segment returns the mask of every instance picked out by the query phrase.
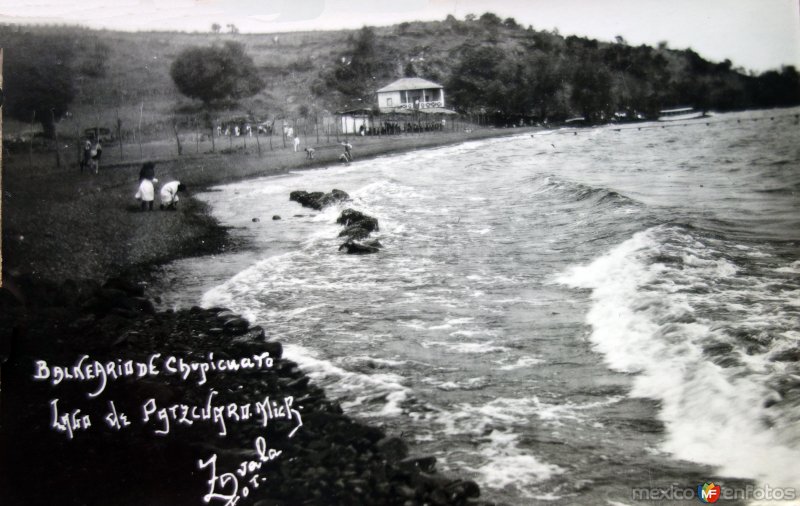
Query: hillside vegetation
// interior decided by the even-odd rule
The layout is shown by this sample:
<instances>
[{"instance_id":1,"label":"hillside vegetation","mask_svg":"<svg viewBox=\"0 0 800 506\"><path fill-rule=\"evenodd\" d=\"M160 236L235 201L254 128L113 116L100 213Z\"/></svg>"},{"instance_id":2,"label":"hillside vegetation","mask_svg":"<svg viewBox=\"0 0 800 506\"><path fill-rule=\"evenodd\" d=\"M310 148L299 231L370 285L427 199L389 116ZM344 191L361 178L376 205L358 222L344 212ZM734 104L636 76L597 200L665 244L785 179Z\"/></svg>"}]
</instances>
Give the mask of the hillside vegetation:
<instances>
[{"instance_id":1,"label":"hillside vegetation","mask_svg":"<svg viewBox=\"0 0 800 506\"><path fill-rule=\"evenodd\" d=\"M558 120L581 115L594 122L607 121L620 111L653 117L662 108L687 105L708 110L726 110L797 105L800 101L800 76L792 66L757 75L733 68L730 61L710 62L690 49L676 50L667 47L629 46L621 36L613 43L542 31L487 13L460 20L450 16L444 21L403 23L392 26L336 31L271 34L126 32L100 31L61 26L27 27L10 25L0 26L0 46L5 47L6 134L30 129L32 124L41 123L48 135L47 122L58 121L60 135L78 135L84 127L99 125L147 136L169 131L175 121L187 126L201 122L197 103L181 95L170 77L170 67L181 50L231 41L241 43L256 65L265 86L258 93L214 114L217 120L245 116L257 122L288 118L323 118L338 110L375 107L374 91L397 78L417 75L446 85L447 106L494 124ZM65 106L45 104L35 117L29 104L20 104L18 87L59 76L58 95ZM45 72L23 71L24 67L38 64Z\"/></svg>"}]
</instances>

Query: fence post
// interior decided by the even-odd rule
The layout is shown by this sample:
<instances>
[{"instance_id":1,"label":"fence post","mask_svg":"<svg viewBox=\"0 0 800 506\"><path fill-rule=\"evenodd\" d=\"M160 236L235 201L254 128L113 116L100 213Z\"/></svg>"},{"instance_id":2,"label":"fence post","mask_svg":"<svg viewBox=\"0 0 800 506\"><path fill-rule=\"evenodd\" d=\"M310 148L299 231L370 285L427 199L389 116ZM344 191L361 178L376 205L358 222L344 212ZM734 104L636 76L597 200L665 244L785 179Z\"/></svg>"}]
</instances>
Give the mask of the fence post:
<instances>
[{"instance_id":1,"label":"fence post","mask_svg":"<svg viewBox=\"0 0 800 506\"><path fill-rule=\"evenodd\" d=\"M119 147L120 157L120 161L123 161L124 157L123 145L122 140L121 126L122 122L119 116L119 109L117 109L117 123L116 121L117 138Z\"/></svg>"},{"instance_id":2,"label":"fence post","mask_svg":"<svg viewBox=\"0 0 800 506\"><path fill-rule=\"evenodd\" d=\"M182 156L182 146L179 135L177 124L177 120L173 120L173 121L172 125L177 144L178 156Z\"/></svg>"},{"instance_id":3,"label":"fence post","mask_svg":"<svg viewBox=\"0 0 800 506\"><path fill-rule=\"evenodd\" d=\"M32 161L33 143L33 132L32 132L34 125L36 116L36 112L34 110L32 114L31 125L31 132L29 144L29 168L32 169L33 167Z\"/></svg>"},{"instance_id":4,"label":"fence post","mask_svg":"<svg viewBox=\"0 0 800 506\"><path fill-rule=\"evenodd\" d=\"M77 158L79 170L83 173L83 141L82 139L80 125L76 125L77 153Z\"/></svg>"},{"instance_id":5,"label":"fence post","mask_svg":"<svg viewBox=\"0 0 800 506\"><path fill-rule=\"evenodd\" d=\"M59 168L61 164L60 149L58 137L57 125L55 119L54 113L54 109L51 108L51 118L53 122L54 134L55 145L56 157L56 167Z\"/></svg>"},{"instance_id":6,"label":"fence post","mask_svg":"<svg viewBox=\"0 0 800 506\"><path fill-rule=\"evenodd\" d=\"M270 126L269 141L270 147L270 151L274 150L273 149L273 143L272 138L274 130L275 119L273 119Z\"/></svg>"},{"instance_id":7,"label":"fence post","mask_svg":"<svg viewBox=\"0 0 800 506\"><path fill-rule=\"evenodd\" d=\"M142 140L142 133L141 129L144 104L142 100L140 107L140 114L138 126L138 130L139 134L138 137L138 141L140 152L140 160L144 159L143 155Z\"/></svg>"}]
</instances>

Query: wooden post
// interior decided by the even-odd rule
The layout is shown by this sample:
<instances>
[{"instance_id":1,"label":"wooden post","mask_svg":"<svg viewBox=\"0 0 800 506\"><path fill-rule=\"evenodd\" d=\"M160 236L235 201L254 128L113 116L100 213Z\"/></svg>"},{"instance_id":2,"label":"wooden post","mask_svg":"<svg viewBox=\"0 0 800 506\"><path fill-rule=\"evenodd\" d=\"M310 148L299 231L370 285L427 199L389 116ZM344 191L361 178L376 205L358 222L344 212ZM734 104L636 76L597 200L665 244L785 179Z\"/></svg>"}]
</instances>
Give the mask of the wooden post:
<instances>
[{"instance_id":1,"label":"wooden post","mask_svg":"<svg viewBox=\"0 0 800 506\"><path fill-rule=\"evenodd\" d=\"M172 125L174 134L176 139L178 153L178 157L182 155L182 146L179 135L177 124L177 120L173 120Z\"/></svg>"},{"instance_id":2,"label":"wooden post","mask_svg":"<svg viewBox=\"0 0 800 506\"><path fill-rule=\"evenodd\" d=\"M120 161L123 161L124 157L123 146L122 138L121 127L122 122L119 116L119 109L117 109L117 125L116 123L117 138L119 149L120 157Z\"/></svg>"},{"instance_id":3,"label":"wooden post","mask_svg":"<svg viewBox=\"0 0 800 506\"><path fill-rule=\"evenodd\" d=\"M77 158L79 170L83 173L83 141L81 133L80 125L76 125L77 152Z\"/></svg>"},{"instance_id":4,"label":"wooden post","mask_svg":"<svg viewBox=\"0 0 800 506\"><path fill-rule=\"evenodd\" d=\"M140 115L138 125L138 141L140 152L140 160L143 160L142 137L141 124L142 126L143 108L144 104L142 100L140 107Z\"/></svg>"},{"instance_id":5,"label":"wooden post","mask_svg":"<svg viewBox=\"0 0 800 506\"><path fill-rule=\"evenodd\" d=\"M59 141L58 138L57 125L55 120L54 109L51 108L51 119L53 123L54 135L55 146L56 158L56 167L60 169L61 162Z\"/></svg>"},{"instance_id":6,"label":"wooden post","mask_svg":"<svg viewBox=\"0 0 800 506\"><path fill-rule=\"evenodd\" d=\"M215 118L211 117L210 113L206 112L204 119L206 119L210 127L212 148L212 153L215 153L215 137L216 133L215 122Z\"/></svg>"},{"instance_id":7,"label":"wooden post","mask_svg":"<svg viewBox=\"0 0 800 506\"><path fill-rule=\"evenodd\" d=\"M273 119L270 126L270 130L269 135L270 133L269 139L270 151L274 150L273 149L273 143L272 138L274 130L275 119Z\"/></svg>"},{"instance_id":8,"label":"wooden post","mask_svg":"<svg viewBox=\"0 0 800 506\"><path fill-rule=\"evenodd\" d=\"M31 125L31 129L29 145L29 168L32 169L33 167L32 161L33 143L33 134L32 130L35 123L36 113L34 110L32 114Z\"/></svg>"}]
</instances>

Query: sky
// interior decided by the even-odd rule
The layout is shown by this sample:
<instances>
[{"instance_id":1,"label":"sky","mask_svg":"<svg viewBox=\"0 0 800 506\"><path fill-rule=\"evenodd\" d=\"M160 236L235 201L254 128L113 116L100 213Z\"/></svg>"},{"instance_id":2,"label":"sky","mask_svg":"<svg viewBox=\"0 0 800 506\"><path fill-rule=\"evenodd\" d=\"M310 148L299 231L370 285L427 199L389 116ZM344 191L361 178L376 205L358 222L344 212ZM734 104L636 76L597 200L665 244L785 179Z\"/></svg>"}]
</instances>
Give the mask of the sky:
<instances>
[{"instance_id":1,"label":"sky","mask_svg":"<svg viewBox=\"0 0 800 506\"><path fill-rule=\"evenodd\" d=\"M610 41L621 35L631 45L647 44L655 46L664 40L673 49L691 48L710 61L732 60L734 66L759 72L791 64L800 69L800 0L491 0L279 0L0 0L0 23L21 24L63 23L125 31L152 30L209 31L212 23L236 26L241 33L270 33L315 30L354 29L365 25L381 26L416 20L443 20L449 13L462 20L469 13L479 15L489 10L502 18L511 17L524 26L532 25L537 30L558 30L563 36L576 35Z\"/></svg>"}]
</instances>

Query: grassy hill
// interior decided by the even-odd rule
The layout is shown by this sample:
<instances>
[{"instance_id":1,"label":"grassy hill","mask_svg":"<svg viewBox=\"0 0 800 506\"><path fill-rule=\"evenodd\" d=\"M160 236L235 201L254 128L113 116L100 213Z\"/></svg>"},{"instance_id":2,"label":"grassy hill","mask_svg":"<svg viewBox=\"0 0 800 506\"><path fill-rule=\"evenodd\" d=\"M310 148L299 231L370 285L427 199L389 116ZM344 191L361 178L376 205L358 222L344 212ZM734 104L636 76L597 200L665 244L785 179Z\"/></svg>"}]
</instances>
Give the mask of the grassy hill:
<instances>
[{"instance_id":1,"label":"grassy hill","mask_svg":"<svg viewBox=\"0 0 800 506\"><path fill-rule=\"evenodd\" d=\"M58 127L62 135L78 135L82 128L98 125L115 129L118 118L124 134L161 137L169 134L174 116L191 109L192 102L179 94L169 75L170 66L182 49L233 40L242 43L257 66L266 85L256 96L242 101L234 109L218 112L220 118L248 115L257 120L294 119L311 114L323 117L334 111L374 102L371 92L404 75L413 74L446 84L450 104L464 111L478 107L493 112L495 123L515 115L545 119L585 113L606 117L609 111L631 109L652 111L680 103L728 109L789 104L768 102L772 88L760 86L756 77L746 75L742 69L731 69L731 62L711 63L690 50L677 51L665 47L629 46L623 41L608 43L519 26L512 18L501 20L489 12L478 18L406 23L368 29L270 34L238 34L99 31L67 26L0 26L0 45L5 48L6 71L13 70L17 56L15 49L25 38L48 40L72 50L71 66L75 77L75 97ZM5 115L4 136L32 129L30 123L11 120ZM792 96L791 84L798 74L785 71L770 76L785 88L787 79ZM366 34L372 37L367 55L358 45ZM361 73L343 73L351 64L361 63ZM350 82L336 76L350 75Z\"/></svg>"}]
</instances>

